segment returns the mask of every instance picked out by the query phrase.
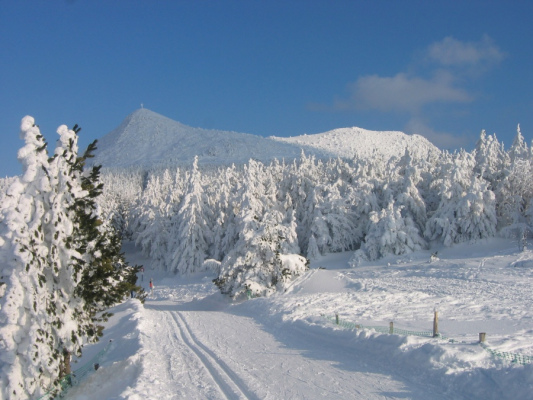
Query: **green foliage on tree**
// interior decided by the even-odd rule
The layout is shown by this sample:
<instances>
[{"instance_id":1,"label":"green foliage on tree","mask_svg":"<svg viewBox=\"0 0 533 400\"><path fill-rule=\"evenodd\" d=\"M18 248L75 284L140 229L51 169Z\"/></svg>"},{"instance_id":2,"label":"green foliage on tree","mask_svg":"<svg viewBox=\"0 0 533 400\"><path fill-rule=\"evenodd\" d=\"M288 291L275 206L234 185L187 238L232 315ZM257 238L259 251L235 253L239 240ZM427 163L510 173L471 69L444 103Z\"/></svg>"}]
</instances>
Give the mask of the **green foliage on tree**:
<instances>
[{"instance_id":1,"label":"green foliage on tree","mask_svg":"<svg viewBox=\"0 0 533 400\"><path fill-rule=\"evenodd\" d=\"M112 225L103 223L98 212L98 205L96 201L102 193L103 185L100 180L100 174L101 166L93 166L86 171L85 166L88 159L93 157L96 146L96 140L88 146L83 156L79 157L72 161L72 171L80 171L82 187L86 195L76 200L74 206L77 230L75 234L77 250L84 258L75 261L82 265L82 273L80 282L76 290L76 295L83 299L85 310L89 312L92 318L91 323L87 324L84 332L90 340L97 340L102 334L102 327L98 324L106 320L111 314L104 311L121 301L133 291L137 292L137 297L143 302L147 295L140 286L136 285L137 275L141 267L128 265L121 250L121 238ZM80 129L75 126L74 130L78 133Z\"/></svg>"},{"instance_id":2,"label":"green foliage on tree","mask_svg":"<svg viewBox=\"0 0 533 400\"><path fill-rule=\"evenodd\" d=\"M102 219L97 201L104 187L100 181L100 166L86 168L86 163L96 148L96 142L92 143L82 157L78 155L78 126L71 130L62 125L58 130L60 137L53 156L49 157L46 144L32 117L25 117L21 124L21 136L26 144L17 154L23 166L23 175L14 179L0 205L0 323L0 398L21 399L34 398L51 389L54 396L60 388L62 378L70 373L70 354L81 355L84 343L98 341L104 327L100 324L111 315L106 310L127 298L132 290L138 293L137 298L144 302L145 293L136 283L136 275L140 267L127 265L121 250L121 239L110 222Z\"/></svg>"}]
</instances>

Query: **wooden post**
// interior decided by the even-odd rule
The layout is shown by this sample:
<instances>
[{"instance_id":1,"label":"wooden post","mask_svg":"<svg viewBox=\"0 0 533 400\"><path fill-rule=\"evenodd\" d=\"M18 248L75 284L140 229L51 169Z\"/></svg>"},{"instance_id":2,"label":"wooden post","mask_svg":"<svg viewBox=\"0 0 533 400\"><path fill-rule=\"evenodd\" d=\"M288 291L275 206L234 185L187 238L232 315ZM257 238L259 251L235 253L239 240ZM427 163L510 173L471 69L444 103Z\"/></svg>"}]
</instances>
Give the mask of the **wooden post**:
<instances>
[{"instance_id":1,"label":"wooden post","mask_svg":"<svg viewBox=\"0 0 533 400\"><path fill-rule=\"evenodd\" d=\"M480 343L484 343L486 338L486 333L484 332L480 333L479 334L479 341Z\"/></svg>"},{"instance_id":2,"label":"wooden post","mask_svg":"<svg viewBox=\"0 0 533 400\"><path fill-rule=\"evenodd\" d=\"M339 317L338 313L335 314L336 318L336 324L339 325Z\"/></svg>"},{"instance_id":3,"label":"wooden post","mask_svg":"<svg viewBox=\"0 0 533 400\"><path fill-rule=\"evenodd\" d=\"M394 332L393 321L391 321L389 325L389 334L393 334Z\"/></svg>"},{"instance_id":4,"label":"wooden post","mask_svg":"<svg viewBox=\"0 0 533 400\"><path fill-rule=\"evenodd\" d=\"M70 363L71 355L69 351L63 350L63 359L60 365L60 378L62 378L71 374L71 367Z\"/></svg>"},{"instance_id":5,"label":"wooden post","mask_svg":"<svg viewBox=\"0 0 533 400\"><path fill-rule=\"evenodd\" d=\"M439 337L438 320L438 312L436 309L434 312L433 333L433 337Z\"/></svg>"}]
</instances>

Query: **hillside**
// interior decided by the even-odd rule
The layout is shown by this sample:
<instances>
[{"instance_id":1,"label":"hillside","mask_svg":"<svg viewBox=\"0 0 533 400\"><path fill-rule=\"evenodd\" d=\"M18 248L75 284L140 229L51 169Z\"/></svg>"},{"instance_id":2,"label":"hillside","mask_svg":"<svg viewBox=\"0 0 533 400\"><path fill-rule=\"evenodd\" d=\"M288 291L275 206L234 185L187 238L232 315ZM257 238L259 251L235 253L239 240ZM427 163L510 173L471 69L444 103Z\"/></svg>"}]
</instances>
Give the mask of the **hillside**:
<instances>
[{"instance_id":1,"label":"hillside","mask_svg":"<svg viewBox=\"0 0 533 400\"><path fill-rule=\"evenodd\" d=\"M424 138L416 135L410 136L400 132L379 132L369 131L358 128L345 128L319 134L299 136L290 138L272 137L266 138L256 135L228 131L212 130L190 127L149 110L142 108L133 112L114 130L100 139L94 163L101 164L105 167L117 167L140 166L148 167L190 164L196 154L200 164L215 165L242 164L253 158L266 163L275 158L288 160L298 158L303 150L320 158L343 157L369 157L375 154L383 154L387 159L391 156L402 156L407 147L415 157L425 157L439 150Z\"/></svg>"},{"instance_id":2,"label":"hillside","mask_svg":"<svg viewBox=\"0 0 533 400\"><path fill-rule=\"evenodd\" d=\"M342 128L322 133L311 135L304 135L288 138L272 137L272 139L301 147L307 149L313 149L335 154L344 158L368 158L378 154L383 155L385 159L395 156L402 156L407 148L414 158L425 158L434 154L439 151L436 147L423 137L419 135L408 135L402 132L396 131L375 131L367 130L356 127Z\"/></svg>"}]
</instances>

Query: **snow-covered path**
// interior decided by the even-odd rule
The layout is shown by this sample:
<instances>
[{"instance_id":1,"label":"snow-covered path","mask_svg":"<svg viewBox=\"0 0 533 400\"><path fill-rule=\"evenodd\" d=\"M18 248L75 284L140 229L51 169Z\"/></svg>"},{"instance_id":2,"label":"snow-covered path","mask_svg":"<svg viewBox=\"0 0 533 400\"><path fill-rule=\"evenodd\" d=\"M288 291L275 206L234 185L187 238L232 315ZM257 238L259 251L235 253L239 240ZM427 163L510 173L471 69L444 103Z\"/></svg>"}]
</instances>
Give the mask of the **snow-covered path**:
<instances>
[{"instance_id":1,"label":"snow-covered path","mask_svg":"<svg viewBox=\"0 0 533 400\"><path fill-rule=\"evenodd\" d=\"M316 261L309 272L297 280L285 293L241 302L232 302L217 291L209 274L187 277L161 273L148 269L140 284L145 285L153 277L156 287L144 306L134 298L117 306L101 341L87 348L79 365L86 365L96 353L113 340L97 371L68 391L67 398L72 400L221 399L438 399L530 400L533 387L533 364L514 364L504 357L496 357L478 345L478 332L488 332L488 346L493 350L531 356L532 318L533 251L517 253L504 243L495 242L490 245L465 246L443 251L440 260L428 264L429 253L384 260L379 264L346 269L347 255L335 254ZM393 320L395 328L417 331L431 330L433 307L440 311L440 332L451 340L381 333L368 329L351 330L336 325L323 316L333 317L337 312L342 320L385 327Z\"/></svg>"},{"instance_id":2,"label":"snow-covered path","mask_svg":"<svg viewBox=\"0 0 533 400\"><path fill-rule=\"evenodd\" d=\"M131 392L130 399L143 398L173 399L177 398L198 399L265 399L354 398L377 399L406 398L415 399L438 398L429 386L417 386L399 377L383 372L383 365L374 365L371 358L361 354L354 354L353 350L333 341L322 335L293 329L268 328L250 317L221 311L206 311L203 305L197 310L192 310L190 305L181 306L177 303L148 300L145 306L145 346L148 350L144 355L144 368Z\"/></svg>"}]
</instances>

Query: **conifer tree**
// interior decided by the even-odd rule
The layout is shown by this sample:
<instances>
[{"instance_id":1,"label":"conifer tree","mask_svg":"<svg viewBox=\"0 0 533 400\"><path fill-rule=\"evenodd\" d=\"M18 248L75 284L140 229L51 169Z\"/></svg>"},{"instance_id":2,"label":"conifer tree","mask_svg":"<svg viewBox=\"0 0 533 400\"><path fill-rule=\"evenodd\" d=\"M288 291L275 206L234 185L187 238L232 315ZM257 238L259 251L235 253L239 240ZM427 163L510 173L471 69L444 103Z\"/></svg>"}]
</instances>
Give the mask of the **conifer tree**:
<instances>
[{"instance_id":1,"label":"conifer tree","mask_svg":"<svg viewBox=\"0 0 533 400\"><path fill-rule=\"evenodd\" d=\"M18 151L18 158L23 167L23 174L12 183L1 206L0 245L0 280L4 282L0 299L0 399L24 399L41 394L45 388L54 383L58 377L59 361L59 339L54 333L54 329L48 320L48 288L45 276L49 249L46 245L43 224L44 217L49 207L48 196L51 190L48 174L48 162L47 145L32 117L26 116L21 122L21 138L25 140L25 146Z\"/></svg>"},{"instance_id":2,"label":"conifer tree","mask_svg":"<svg viewBox=\"0 0 533 400\"><path fill-rule=\"evenodd\" d=\"M238 235L238 239L234 247L226 256L222 262L219 276L214 281L223 294L227 294L235 298L241 297L247 294L255 296L267 296L278 290L283 289L288 281L301 274L308 268L306 259L295 254L284 254L284 252L298 251L294 221L294 215L290 212L287 220L279 204L275 204L271 195L271 191L266 190L260 178L264 176L263 165L250 159L245 171L244 185L242 189L236 224ZM264 206L270 204L269 208Z\"/></svg>"},{"instance_id":3,"label":"conifer tree","mask_svg":"<svg viewBox=\"0 0 533 400\"><path fill-rule=\"evenodd\" d=\"M517 129L517 133L509 150L509 155L511 163L513 164L517 161L522 160L527 160L529 157L529 152L527 144L524 139L521 133L520 126L518 123Z\"/></svg>"},{"instance_id":4,"label":"conifer tree","mask_svg":"<svg viewBox=\"0 0 533 400\"><path fill-rule=\"evenodd\" d=\"M391 198L388 206L379 213L373 212L370 217L372 223L364 243L359 251L363 253L368 260L374 260L389 255L398 255L407 254L425 248L425 243L418 230L414 225L412 219L408 218L404 219L401 214L402 206L397 206L392 198Z\"/></svg>"},{"instance_id":5,"label":"conifer tree","mask_svg":"<svg viewBox=\"0 0 533 400\"><path fill-rule=\"evenodd\" d=\"M135 268L127 267L117 270L107 279L99 281L102 290L99 295L90 290L93 285L97 287L102 261L121 260L119 239L100 222L95 201L101 190L98 180L99 167L94 167L88 174L83 171L85 160L90 157L94 144L82 158L77 155L77 129L69 130L64 126L58 129L60 138L53 157L48 159L46 144L32 117L24 117L21 126L21 132L27 144L19 151L19 159L23 165L23 176L13 183L1 208L0 241L0 275L5 283L0 300L0 398L21 399L37 397L49 388L58 388L60 378L67 372L70 354L81 355L82 345L88 341L96 341L101 333L97 313L123 299L127 291L134 287Z\"/></svg>"},{"instance_id":6,"label":"conifer tree","mask_svg":"<svg viewBox=\"0 0 533 400\"><path fill-rule=\"evenodd\" d=\"M137 292L140 299L144 300L145 294L142 288L136 285L136 275L141 268L137 266L129 266L125 261L121 248L121 238L110 224L102 221L99 207L96 201L103 191L103 185L100 180L100 172L101 166L94 166L89 169L84 169L87 159L92 158L96 145L96 141L91 143L82 157L77 157L71 166L72 171L77 171L80 175L80 185L86 194L76 199L74 210L76 215L74 237L75 244L82 257L77 261L82 269L81 279L76 289L76 295L82 298L84 302L84 309L90 313L91 320L84 324L83 334L91 341L96 341L101 336L102 328L99 323L111 314L105 313L99 317L98 314L121 301L132 291Z\"/></svg>"},{"instance_id":7,"label":"conifer tree","mask_svg":"<svg viewBox=\"0 0 533 400\"><path fill-rule=\"evenodd\" d=\"M498 182L502 180L510 164L509 155L504 151L503 146L498 140L495 134L487 136L484 130L483 130L476 145L475 154L475 159L476 163L474 172L486 180L489 184L489 189L494 191L497 188Z\"/></svg>"},{"instance_id":8,"label":"conifer tree","mask_svg":"<svg viewBox=\"0 0 533 400\"><path fill-rule=\"evenodd\" d=\"M211 228L210 224L212 212L209 206L201 184L201 175L198 169L198 157L196 156L194 160L192 169L190 173L187 190L180 205L180 209L177 215L177 221L175 225L175 229L172 233L172 257L169 261L170 271L178 272L182 274L187 274L200 271L211 243Z\"/></svg>"}]
</instances>

